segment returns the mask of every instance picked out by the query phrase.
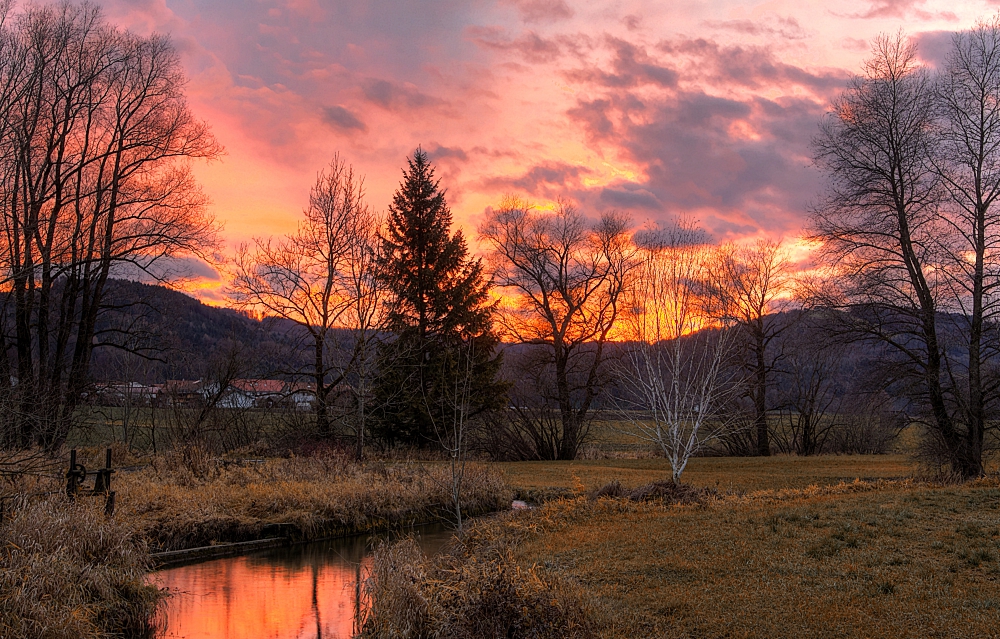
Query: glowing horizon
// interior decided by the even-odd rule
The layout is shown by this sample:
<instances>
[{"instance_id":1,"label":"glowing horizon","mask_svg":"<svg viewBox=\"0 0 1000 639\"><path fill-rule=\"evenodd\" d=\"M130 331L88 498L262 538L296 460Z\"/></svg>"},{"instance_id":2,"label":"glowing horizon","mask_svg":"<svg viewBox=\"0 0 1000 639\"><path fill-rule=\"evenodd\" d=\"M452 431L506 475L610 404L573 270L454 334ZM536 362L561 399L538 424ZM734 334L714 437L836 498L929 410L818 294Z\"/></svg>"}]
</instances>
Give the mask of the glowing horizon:
<instances>
[{"instance_id":1,"label":"glowing horizon","mask_svg":"<svg viewBox=\"0 0 1000 639\"><path fill-rule=\"evenodd\" d=\"M996 2L942 2L935 0L859 0L837 4L771 1L656 2L636 0L590 3L574 0L509 0L416 2L320 0L101 0L110 21L140 33L170 33L189 76L188 97L196 116L207 120L228 153L221 161L194 167L218 219L225 224L225 251L251 238L293 231L317 172L338 152L365 177L369 203L384 211L398 183L407 158L419 144L429 153L448 195L455 222L476 250L475 230L485 210L511 192L543 205L565 196L590 215L611 208L630 211L637 225L681 214L696 219L719 241L766 236L787 241L803 269L810 268L808 247L800 238L809 205L820 192L820 176L810 165L809 143L824 112L869 52L868 43L877 33L904 30L919 43L922 56L930 65L940 58L952 33L996 12ZM202 268L187 289L208 303L221 303L222 277Z\"/></svg>"}]
</instances>

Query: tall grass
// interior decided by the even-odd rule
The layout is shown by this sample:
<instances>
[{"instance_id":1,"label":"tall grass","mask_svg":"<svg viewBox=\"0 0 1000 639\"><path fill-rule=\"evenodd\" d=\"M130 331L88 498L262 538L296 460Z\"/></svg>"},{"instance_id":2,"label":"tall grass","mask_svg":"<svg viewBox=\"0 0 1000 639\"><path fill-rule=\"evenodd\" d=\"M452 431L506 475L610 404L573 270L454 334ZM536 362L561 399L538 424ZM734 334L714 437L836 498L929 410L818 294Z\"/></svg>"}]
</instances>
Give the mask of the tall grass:
<instances>
[{"instance_id":1,"label":"tall grass","mask_svg":"<svg viewBox=\"0 0 1000 639\"><path fill-rule=\"evenodd\" d=\"M583 639L595 636L595 628L589 617L588 604L576 586L552 577L534 567L523 568L515 561L513 549L503 536L492 534L503 529L492 522L473 531L464 544L434 558L426 558L412 540L382 545L375 551L371 578L367 582L369 608L361 637L368 639L423 638L479 639L497 637L512 639L547 638Z\"/></svg>"},{"instance_id":2,"label":"tall grass","mask_svg":"<svg viewBox=\"0 0 1000 639\"><path fill-rule=\"evenodd\" d=\"M55 476L37 479L25 475L5 489L5 517L0 526L0 639L96 639L100 637L152 635L151 621L161 594L143 580L150 567L149 549L180 549L220 542L284 536L299 540L364 532L398 525L446 519L452 509L448 471L444 464L395 462L358 464L346 457L328 452L308 457L227 462L193 447L150 458L148 467L133 471L118 470L112 484L117 493L117 511L112 519L103 516L104 499L81 498L74 504L61 495L28 499L15 493L58 491L62 483ZM512 496L499 471L474 463L467 469L462 510L475 514L509 508ZM80 457L91 466L96 452L84 450Z\"/></svg>"},{"instance_id":3,"label":"tall grass","mask_svg":"<svg viewBox=\"0 0 1000 639\"><path fill-rule=\"evenodd\" d=\"M123 521L103 517L103 504L85 500L75 504L60 496L41 501L16 500L0 528L0 637L7 639L85 639L128 634L137 636L147 632L161 593L143 581L149 566L145 542Z\"/></svg>"},{"instance_id":4,"label":"tall grass","mask_svg":"<svg viewBox=\"0 0 1000 639\"><path fill-rule=\"evenodd\" d=\"M193 450L155 458L154 466L116 478L121 516L131 520L156 549L175 550L222 542L241 541L270 536L288 536L298 540L360 533L400 525L446 520L452 509L448 471L444 464L372 463L358 464L343 456L331 455L262 460L243 464L228 464ZM472 463L468 468L462 496L463 512L478 514L509 508L512 496L498 470Z\"/></svg>"}]
</instances>

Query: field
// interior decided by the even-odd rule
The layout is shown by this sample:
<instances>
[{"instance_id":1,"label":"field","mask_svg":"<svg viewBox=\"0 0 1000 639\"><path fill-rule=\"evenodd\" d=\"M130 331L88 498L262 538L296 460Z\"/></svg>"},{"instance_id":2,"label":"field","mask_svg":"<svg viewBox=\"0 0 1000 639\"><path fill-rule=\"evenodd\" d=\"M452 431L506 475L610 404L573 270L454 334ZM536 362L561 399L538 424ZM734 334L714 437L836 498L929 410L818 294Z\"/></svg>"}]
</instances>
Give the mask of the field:
<instances>
[{"instance_id":1,"label":"field","mask_svg":"<svg viewBox=\"0 0 1000 639\"><path fill-rule=\"evenodd\" d=\"M906 455L864 456L862 455L805 457L781 456L745 458L709 457L692 459L682 477L683 482L700 487L710 487L723 492L738 492L782 488L804 488L810 485L826 485L858 479L892 479L912 476L918 470L916 464ZM572 490L578 479L583 491L593 490L615 479L628 486L634 486L670 478L670 466L663 458L640 459L612 459L557 462L516 462L495 464L503 469L506 478L516 492L526 497L562 494Z\"/></svg>"},{"instance_id":2,"label":"field","mask_svg":"<svg viewBox=\"0 0 1000 639\"><path fill-rule=\"evenodd\" d=\"M577 487L577 498L553 501L507 523L519 565L537 567L552 578L576 586L589 600L602 637L997 637L1000 614L1000 485L995 478L963 485L940 485L912 480L876 480L911 474L914 468L903 456L694 460L688 479L692 484L728 491L694 505L586 497L586 491L614 478L629 487L665 476L655 460L580 462L562 465L512 464L504 467L509 481L525 490L547 486Z\"/></svg>"}]
</instances>

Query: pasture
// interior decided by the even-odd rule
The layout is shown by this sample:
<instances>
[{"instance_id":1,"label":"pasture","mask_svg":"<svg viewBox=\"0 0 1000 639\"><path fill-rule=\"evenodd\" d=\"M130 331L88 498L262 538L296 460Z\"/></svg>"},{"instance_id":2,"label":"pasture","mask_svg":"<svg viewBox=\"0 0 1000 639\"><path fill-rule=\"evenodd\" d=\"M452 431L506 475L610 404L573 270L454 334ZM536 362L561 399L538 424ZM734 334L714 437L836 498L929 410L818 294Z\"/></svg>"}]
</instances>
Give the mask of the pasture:
<instances>
[{"instance_id":1,"label":"pasture","mask_svg":"<svg viewBox=\"0 0 1000 639\"><path fill-rule=\"evenodd\" d=\"M534 567L586 594L601 637L997 637L996 619L1000 617L1000 489L995 458L989 467L990 478L965 484L942 484L916 479L927 472L911 456L913 433L903 433L895 454L801 457L781 455L763 458L704 457L692 459L682 479L686 484L716 490L718 495L694 506L589 497L600 487L617 480L627 489L669 478L669 464L662 458L580 460L569 462L524 462L500 464L515 493L524 496L567 496L512 520L518 563Z\"/></svg>"}]
</instances>

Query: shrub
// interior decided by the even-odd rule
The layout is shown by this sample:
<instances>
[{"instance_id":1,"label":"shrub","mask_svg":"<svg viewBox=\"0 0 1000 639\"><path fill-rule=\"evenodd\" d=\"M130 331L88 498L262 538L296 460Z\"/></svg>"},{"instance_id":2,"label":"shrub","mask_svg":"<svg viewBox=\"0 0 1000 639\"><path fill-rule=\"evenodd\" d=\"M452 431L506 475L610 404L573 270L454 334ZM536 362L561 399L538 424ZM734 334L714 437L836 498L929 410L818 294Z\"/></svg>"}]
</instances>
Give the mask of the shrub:
<instances>
[{"instance_id":1,"label":"shrub","mask_svg":"<svg viewBox=\"0 0 1000 639\"><path fill-rule=\"evenodd\" d=\"M601 487L592 493L592 498L596 499L601 497L612 498L619 498L627 495L628 493L627 489L621 484L619 480L615 479Z\"/></svg>"},{"instance_id":2,"label":"shrub","mask_svg":"<svg viewBox=\"0 0 1000 639\"><path fill-rule=\"evenodd\" d=\"M634 489L628 496L632 501L647 501L658 499L671 503L692 504L701 503L718 494L716 490L709 488L698 488L683 484L676 484L670 481L657 481Z\"/></svg>"}]
</instances>

